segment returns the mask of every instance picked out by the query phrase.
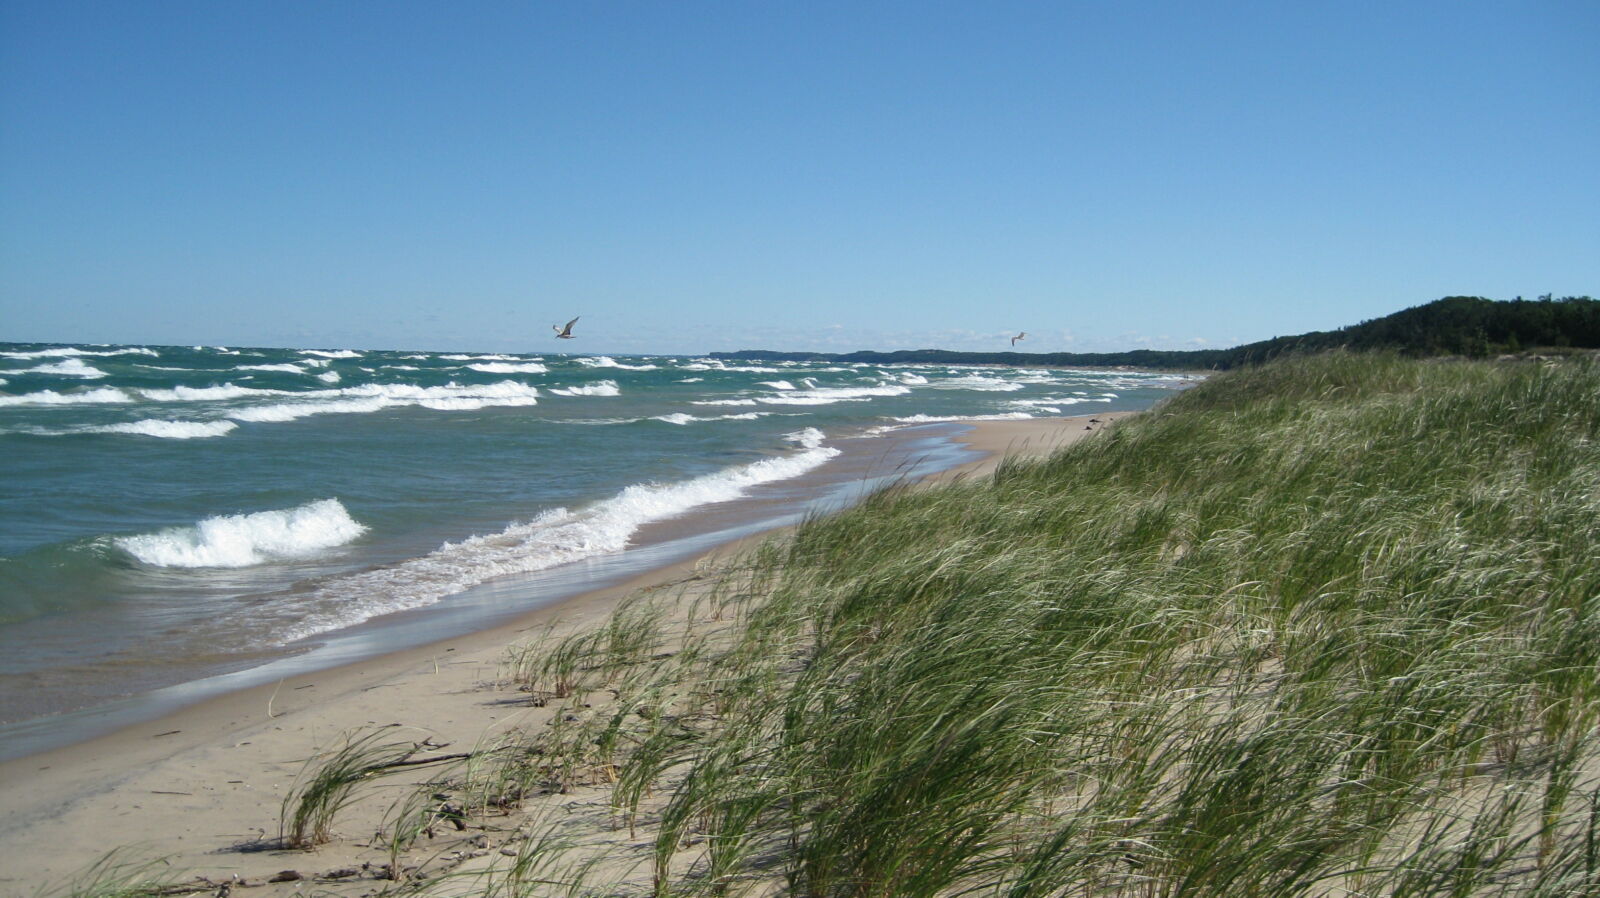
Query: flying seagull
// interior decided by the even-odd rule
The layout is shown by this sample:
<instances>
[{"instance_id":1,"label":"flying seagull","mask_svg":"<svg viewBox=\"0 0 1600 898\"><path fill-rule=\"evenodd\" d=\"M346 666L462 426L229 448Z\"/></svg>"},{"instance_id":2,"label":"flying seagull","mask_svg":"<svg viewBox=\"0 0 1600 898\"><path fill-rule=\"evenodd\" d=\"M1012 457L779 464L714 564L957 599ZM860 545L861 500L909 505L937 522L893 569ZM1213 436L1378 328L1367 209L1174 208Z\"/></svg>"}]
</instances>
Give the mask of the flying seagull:
<instances>
[{"instance_id":1,"label":"flying seagull","mask_svg":"<svg viewBox=\"0 0 1600 898\"><path fill-rule=\"evenodd\" d=\"M559 327L552 324L552 328L555 332L558 339L571 339L575 337L571 332L573 326L579 318L575 318L567 322L564 327Z\"/></svg>"},{"instance_id":2,"label":"flying seagull","mask_svg":"<svg viewBox=\"0 0 1600 898\"><path fill-rule=\"evenodd\" d=\"M1011 338L1011 345L1014 346L1017 341L1024 339L1028 336L1025 332L1019 332L1019 334Z\"/></svg>"}]
</instances>

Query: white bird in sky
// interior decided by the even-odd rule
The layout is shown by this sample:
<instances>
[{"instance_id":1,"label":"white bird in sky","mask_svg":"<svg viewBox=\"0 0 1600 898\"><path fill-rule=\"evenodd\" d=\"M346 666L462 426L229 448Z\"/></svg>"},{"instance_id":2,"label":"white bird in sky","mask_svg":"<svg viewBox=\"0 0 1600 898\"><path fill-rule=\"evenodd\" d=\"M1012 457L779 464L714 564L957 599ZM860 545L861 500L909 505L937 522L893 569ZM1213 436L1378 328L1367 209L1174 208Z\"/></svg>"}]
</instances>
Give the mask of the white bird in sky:
<instances>
[{"instance_id":1,"label":"white bird in sky","mask_svg":"<svg viewBox=\"0 0 1600 898\"><path fill-rule=\"evenodd\" d=\"M557 339L571 339L575 337L571 332L573 326L579 318L575 317L566 323L564 327L552 325L552 329L555 331Z\"/></svg>"},{"instance_id":2,"label":"white bird in sky","mask_svg":"<svg viewBox=\"0 0 1600 898\"><path fill-rule=\"evenodd\" d=\"M1028 336L1025 332L1019 332L1016 336L1011 338L1011 345L1014 346L1017 341L1024 339Z\"/></svg>"}]
</instances>

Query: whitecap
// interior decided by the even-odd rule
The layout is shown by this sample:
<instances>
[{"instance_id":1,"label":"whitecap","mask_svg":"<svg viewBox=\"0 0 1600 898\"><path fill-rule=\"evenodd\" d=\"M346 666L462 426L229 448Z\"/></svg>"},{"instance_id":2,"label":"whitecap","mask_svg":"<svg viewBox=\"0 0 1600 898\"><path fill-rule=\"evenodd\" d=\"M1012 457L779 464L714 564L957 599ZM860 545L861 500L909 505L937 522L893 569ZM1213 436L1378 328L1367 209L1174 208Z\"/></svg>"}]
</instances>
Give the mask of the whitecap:
<instances>
[{"instance_id":1,"label":"whitecap","mask_svg":"<svg viewBox=\"0 0 1600 898\"><path fill-rule=\"evenodd\" d=\"M55 347L50 349L31 351L14 351L0 352L0 356L18 359L32 359L56 357L136 355L159 357L160 352L144 347L129 347L104 351L85 350L74 347Z\"/></svg>"},{"instance_id":2,"label":"whitecap","mask_svg":"<svg viewBox=\"0 0 1600 898\"><path fill-rule=\"evenodd\" d=\"M434 410L447 411L463 411L480 409L491 406L504 407L530 406L538 404L538 400L530 395L519 397L505 397L496 399L459 397L449 398L423 399L416 403L422 407Z\"/></svg>"},{"instance_id":3,"label":"whitecap","mask_svg":"<svg viewBox=\"0 0 1600 898\"><path fill-rule=\"evenodd\" d=\"M633 365L621 363L608 356L600 356L596 357L581 357L574 360L579 363L588 367L605 368L614 368L639 371L657 370L658 366L653 364Z\"/></svg>"},{"instance_id":4,"label":"whitecap","mask_svg":"<svg viewBox=\"0 0 1600 898\"><path fill-rule=\"evenodd\" d=\"M333 351L327 351L311 349L298 350L303 355L318 356L324 358L333 359L357 358L362 357L362 353L356 351L345 349Z\"/></svg>"},{"instance_id":5,"label":"whitecap","mask_svg":"<svg viewBox=\"0 0 1600 898\"><path fill-rule=\"evenodd\" d=\"M551 388L551 393L563 396L620 396L620 389L615 381L603 380L592 384L575 386L566 388Z\"/></svg>"},{"instance_id":6,"label":"whitecap","mask_svg":"<svg viewBox=\"0 0 1600 898\"><path fill-rule=\"evenodd\" d=\"M758 382L760 385L772 387L774 389L786 391L791 391L796 389L795 385L789 381L785 380L780 380L776 381L768 381Z\"/></svg>"},{"instance_id":7,"label":"whitecap","mask_svg":"<svg viewBox=\"0 0 1600 898\"><path fill-rule=\"evenodd\" d=\"M342 379L340 374L336 371L329 370L315 376L320 381L331 384L337 383Z\"/></svg>"},{"instance_id":8,"label":"whitecap","mask_svg":"<svg viewBox=\"0 0 1600 898\"><path fill-rule=\"evenodd\" d=\"M179 386L168 389L139 389L137 392L146 399L159 402L192 402L229 400L255 396L284 395L293 395L288 391L237 386L231 382L220 385L200 387Z\"/></svg>"},{"instance_id":9,"label":"whitecap","mask_svg":"<svg viewBox=\"0 0 1600 898\"><path fill-rule=\"evenodd\" d=\"M359 397L374 397L415 401L469 398L518 400L537 397L538 388L516 381L506 380L489 384L475 385L463 385L452 383L442 386L425 387L407 384L367 384L335 390L312 391L311 395Z\"/></svg>"},{"instance_id":10,"label":"whitecap","mask_svg":"<svg viewBox=\"0 0 1600 898\"><path fill-rule=\"evenodd\" d=\"M470 369L488 373L547 373L549 369L545 365L535 362L508 363L503 362L489 362L466 365Z\"/></svg>"},{"instance_id":11,"label":"whitecap","mask_svg":"<svg viewBox=\"0 0 1600 898\"><path fill-rule=\"evenodd\" d=\"M242 371L257 371L280 372L299 374L304 374L308 371L299 365L288 363L276 364L241 365L231 370Z\"/></svg>"},{"instance_id":12,"label":"whitecap","mask_svg":"<svg viewBox=\"0 0 1600 898\"><path fill-rule=\"evenodd\" d=\"M236 429L237 425L232 421L218 421L202 422L155 419L145 419L139 421L89 427L84 432L130 434L172 439L189 439L221 437Z\"/></svg>"},{"instance_id":13,"label":"whitecap","mask_svg":"<svg viewBox=\"0 0 1600 898\"><path fill-rule=\"evenodd\" d=\"M88 364L77 358L66 358L59 362L41 365L37 367L9 373L18 374L35 374L77 377L85 379L98 379L108 376L107 373Z\"/></svg>"},{"instance_id":14,"label":"whitecap","mask_svg":"<svg viewBox=\"0 0 1600 898\"><path fill-rule=\"evenodd\" d=\"M650 419L678 425L685 425L695 422L707 422L731 420L756 420L768 413L751 413L709 416L697 416L684 413L672 413L667 415L657 416Z\"/></svg>"},{"instance_id":15,"label":"whitecap","mask_svg":"<svg viewBox=\"0 0 1600 898\"><path fill-rule=\"evenodd\" d=\"M296 604L279 609L298 618L280 637L280 644L357 624L376 616L432 604L442 598L496 577L541 570L583 559L622 551L641 526L674 517L697 507L738 498L754 486L797 477L829 461L839 450L822 445L821 432L810 429L795 435L801 450L671 484L642 483L629 486L613 497L576 512L557 507L526 523L514 525L499 532L447 544L421 558L332 580L296 598Z\"/></svg>"},{"instance_id":16,"label":"whitecap","mask_svg":"<svg viewBox=\"0 0 1600 898\"><path fill-rule=\"evenodd\" d=\"M57 405L122 403L134 401L132 397L118 388L101 387L80 392L59 392L52 390L44 390L26 394L11 396L0 396L0 406L29 405Z\"/></svg>"},{"instance_id":17,"label":"whitecap","mask_svg":"<svg viewBox=\"0 0 1600 898\"><path fill-rule=\"evenodd\" d=\"M945 389L961 389L992 392L997 391L1014 391L1024 389L1023 385L997 377L978 375L969 375L935 382L930 386Z\"/></svg>"},{"instance_id":18,"label":"whitecap","mask_svg":"<svg viewBox=\"0 0 1600 898\"><path fill-rule=\"evenodd\" d=\"M219 567L226 568L248 567L270 561L305 558L354 540L368 529L352 518L338 499L324 499L293 508L207 518L192 526L171 528L154 533L114 539L114 544L144 564L160 567L185 568Z\"/></svg>"},{"instance_id":19,"label":"whitecap","mask_svg":"<svg viewBox=\"0 0 1600 898\"><path fill-rule=\"evenodd\" d=\"M282 403L234 410L227 413L230 418L240 421L262 423L281 423L315 415L336 414L371 413L398 404L393 400L382 397L311 402Z\"/></svg>"},{"instance_id":20,"label":"whitecap","mask_svg":"<svg viewBox=\"0 0 1600 898\"><path fill-rule=\"evenodd\" d=\"M788 392L777 396L764 396L756 397L756 401L763 404L798 405L821 405L847 401L852 402L869 401L875 398L902 395L909 393L911 388L900 385L890 385L874 387L850 387L820 388Z\"/></svg>"},{"instance_id":21,"label":"whitecap","mask_svg":"<svg viewBox=\"0 0 1600 898\"><path fill-rule=\"evenodd\" d=\"M529 406L537 404L538 389L515 381L503 381L484 385L450 385L426 387L404 384L366 384L353 387L299 392L270 391L275 395L286 397L288 401L228 411L228 417L241 421L279 423L315 415L370 413L393 407L417 406L440 411L474 410L492 406Z\"/></svg>"},{"instance_id":22,"label":"whitecap","mask_svg":"<svg viewBox=\"0 0 1600 898\"><path fill-rule=\"evenodd\" d=\"M1092 401L1109 401L1107 400L1092 400L1074 397L1044 397L1046 398L1008 400L1008 404L1014 407L1037 407L1071 405Z\"/></svg>"}]
</instances>

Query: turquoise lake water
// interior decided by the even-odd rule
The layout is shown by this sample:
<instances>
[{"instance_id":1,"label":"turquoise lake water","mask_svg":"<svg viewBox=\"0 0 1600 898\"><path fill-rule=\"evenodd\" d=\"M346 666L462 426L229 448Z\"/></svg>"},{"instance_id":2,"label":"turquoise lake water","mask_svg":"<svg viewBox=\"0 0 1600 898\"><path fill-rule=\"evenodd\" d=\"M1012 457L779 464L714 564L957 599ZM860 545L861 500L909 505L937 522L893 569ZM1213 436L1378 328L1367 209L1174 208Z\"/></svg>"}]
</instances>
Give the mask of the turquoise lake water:
<instances>
[{"instance_id":1,"label":"turquoise lake water","mask_svg":"<svg viewBox=\"0 0 1600 898\"><path fill-rule=\"evenodd\" d=\"M425 629L477 625L462 609L490 592L503 613L536 605L557 580L573 590L610 559L639 556L662 539L770 524L775 514L795 515L824 495L840 502L864 481L958 462L946 439L962 419L1062 416L1147 408L1193 379L1168 373L918 365L736 364L705 358L316 349L0 344L0 725L106 706L152 690L268 665L397 620Z\"/></svg>"}]
</instances>

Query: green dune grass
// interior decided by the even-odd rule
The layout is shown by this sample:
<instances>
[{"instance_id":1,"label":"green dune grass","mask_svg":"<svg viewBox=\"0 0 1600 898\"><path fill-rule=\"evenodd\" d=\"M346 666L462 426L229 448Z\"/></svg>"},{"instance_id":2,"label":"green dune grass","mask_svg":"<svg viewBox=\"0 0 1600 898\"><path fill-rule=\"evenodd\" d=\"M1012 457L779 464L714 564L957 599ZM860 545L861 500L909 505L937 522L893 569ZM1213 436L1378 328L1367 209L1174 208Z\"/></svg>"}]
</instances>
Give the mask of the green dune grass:
<instances>
[{"instance_id":1,"label":"green dune grass","mask_svg":"<svg viewBox=\"0 0 1600 898\"><path fill-rule=\"evenodd\" d=\"M1006 461L992 477L931 489L892 488L843 513L815 519L724 571L717 594L698 601L689 633L670 633L672 616L640 604L608 628L525 649L513 667L529 687L565 707L551 726L496 754L517 766L516 795L598 782L611 790L615 822L655 844L646 889L658 895L788 894L834 898L954 895L1024 896L1579 895L1600 893L1600 667L1600 367L1592 362L1436 362L1336 353L1227 373L1044 461ZM495 894L607 894L589 860L579 883L550 872L526 890L492 877L481 888ZM426 786L435 795L471 784L446 778Z\"/></svg>"}]
</instances>

